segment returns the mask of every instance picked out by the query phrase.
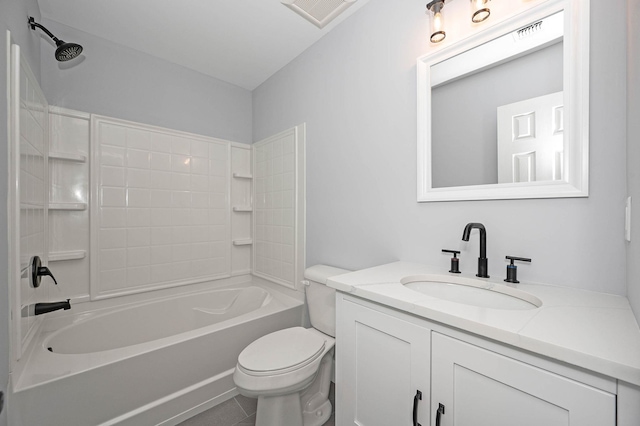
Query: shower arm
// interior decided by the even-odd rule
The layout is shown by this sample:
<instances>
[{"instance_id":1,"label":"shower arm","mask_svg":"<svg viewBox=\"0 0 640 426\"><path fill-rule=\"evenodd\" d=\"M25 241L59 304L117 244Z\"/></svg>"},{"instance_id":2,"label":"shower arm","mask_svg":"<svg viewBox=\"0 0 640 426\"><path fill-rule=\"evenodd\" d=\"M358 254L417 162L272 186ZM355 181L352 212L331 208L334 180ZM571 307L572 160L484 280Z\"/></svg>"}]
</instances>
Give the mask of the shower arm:
<instances>
[{"instance_id":1,"label":"shower arm","mask_svg":"<svg viewBox=\"0 0 640 426\"><path fill-rule=\"evenodd\" d=\"M43 31L58 44L60 40L56 37L46 28L42 25L36 22L34 18L33 17L29 17L29 26L30 24L32 30L35 30L37 26L39 28Z\"/></svg>"}]
</instances>

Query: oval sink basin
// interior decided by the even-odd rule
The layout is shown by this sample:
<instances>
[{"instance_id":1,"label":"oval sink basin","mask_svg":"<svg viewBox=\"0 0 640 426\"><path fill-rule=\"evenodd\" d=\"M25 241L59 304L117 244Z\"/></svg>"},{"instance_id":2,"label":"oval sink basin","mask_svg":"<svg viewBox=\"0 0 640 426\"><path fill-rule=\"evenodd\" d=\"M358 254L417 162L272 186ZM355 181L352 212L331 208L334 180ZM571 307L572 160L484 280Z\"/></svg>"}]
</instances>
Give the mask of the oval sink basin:
<instances>
[{"instance_id":1,"label":"oval sink basin","mask_svg":"<svg viewBox=\"0 0 640 426\"><path fill-rule=\"evenodd\" d=\"M423 294L441 299L464 304L494 309L515 310L521 310L536 309L542 306L542 300L526 292L504 285L486 281L462 277L434 275L407 276L401 280L401 284L412 290Z\"/></svg>"}]
</instances>

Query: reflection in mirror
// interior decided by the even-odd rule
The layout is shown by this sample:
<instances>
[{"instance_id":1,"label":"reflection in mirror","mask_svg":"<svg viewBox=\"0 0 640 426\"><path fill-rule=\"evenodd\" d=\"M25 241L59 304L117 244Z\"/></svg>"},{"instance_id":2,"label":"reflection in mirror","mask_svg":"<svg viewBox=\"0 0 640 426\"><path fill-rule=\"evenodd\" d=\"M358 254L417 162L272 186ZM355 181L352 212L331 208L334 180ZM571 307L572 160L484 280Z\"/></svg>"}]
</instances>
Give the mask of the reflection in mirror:
<instances>
[{"instance_id":1,"label":"reflection in mirror","mask_svg":"<svg viewBox=\"0 0 640 426\"><path fill-rule=\"evenodd\" d=\"M587 6L575 0L549 2L526 16L520 15L495 27L477 41L466 40L418 60L419 77L419 123L418 201L477 199L587 196L588 132L588 26L579 20L588 15Z\"/></svg>"},{"instance_id":2,"label":"reflection in mirror","mask_svg":"<svg viewBox=\"0 0 640 426\"><path fill-rule=\"evenodd\" d=\"M432 107L432 168L433 188L502 183L510 180L498 180L498 110L503 106L548 94L562 91L562 43L558 42L545 48L462 78L433 87L431 91ZM522 146L527 139L527 132L535 132L534 128L524 128L525 124L536 125L525 118L533 119L528 113L527 108L523 105L523 119L515 119L519 133L515 140ZM507 150L502 150L502 156Z\"/></svg>"}]
</instances>

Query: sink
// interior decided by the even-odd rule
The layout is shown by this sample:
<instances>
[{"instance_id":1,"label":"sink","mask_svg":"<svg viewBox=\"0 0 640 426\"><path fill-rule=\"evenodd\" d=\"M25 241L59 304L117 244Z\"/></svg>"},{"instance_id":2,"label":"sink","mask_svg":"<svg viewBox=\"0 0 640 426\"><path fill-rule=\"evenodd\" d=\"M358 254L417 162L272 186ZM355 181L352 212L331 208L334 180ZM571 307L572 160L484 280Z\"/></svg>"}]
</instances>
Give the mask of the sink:
<instances>
[{"instance_id":1,"label":"sink","mask_svg":"<svg viewBox=\"0 0 640 426\"><path fill-rule=\"evenodd\" d=\"M523 310L536 309L542 306L542 300L526 292L498 283L477 279L462 277L435 275L417 275L403 278L400 283L407 288L425 295L449 301L486 308L510 310Z\"/></svg>"}]
</instances>

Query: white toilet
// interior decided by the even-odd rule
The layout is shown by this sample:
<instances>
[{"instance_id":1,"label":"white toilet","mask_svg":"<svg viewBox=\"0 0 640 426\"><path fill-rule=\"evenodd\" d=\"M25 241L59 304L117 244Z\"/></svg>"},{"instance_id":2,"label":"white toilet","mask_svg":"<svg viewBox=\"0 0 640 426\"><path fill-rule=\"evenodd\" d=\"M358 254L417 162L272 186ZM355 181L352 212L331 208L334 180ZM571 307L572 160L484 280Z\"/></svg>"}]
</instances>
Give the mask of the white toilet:
<instances>
[{"instance_id":1,"label":"white toilet","mask_svg":"<svg viewBox=\"0 0 640 426\"><path fill-rule=\"evenodd\" d=\"M309 284L306 290L307 301L312 328L293 327L272 333L258 339L245 348L240 354L233 377L238 390L242 395L258 399L256 426L321 426L331 417L332 407L328 398L332 373L335 338L335 290L326 286L327 279L350 271L323 265L317 265L306 269L304 275Z\"/></svg>"}]
</instances>

